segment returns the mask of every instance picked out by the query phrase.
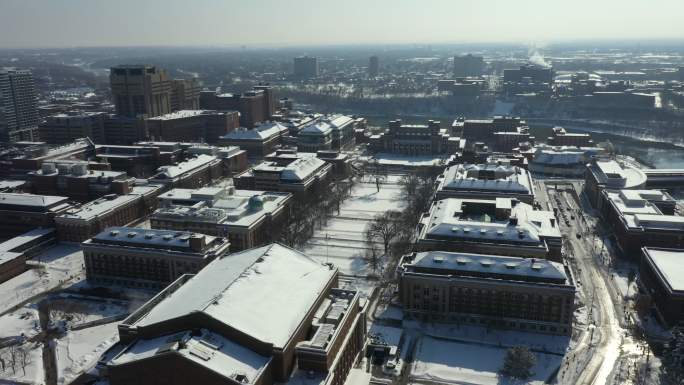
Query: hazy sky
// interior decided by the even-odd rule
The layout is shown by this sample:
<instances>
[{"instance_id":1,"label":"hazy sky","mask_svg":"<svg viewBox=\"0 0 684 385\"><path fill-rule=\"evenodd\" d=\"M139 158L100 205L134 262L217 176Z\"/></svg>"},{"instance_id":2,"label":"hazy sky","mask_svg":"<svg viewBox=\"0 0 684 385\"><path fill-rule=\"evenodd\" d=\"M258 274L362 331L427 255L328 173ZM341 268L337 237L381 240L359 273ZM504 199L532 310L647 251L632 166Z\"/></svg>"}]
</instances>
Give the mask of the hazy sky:
<instances>
[{"instance_id":1,"label":"hazy sky","mask_svg":"<svg viewBox=\"0 0 684 385\"><path fill-rule=\"evenodd\" d=\"M310 45L361 43L431 43L498 42L541 43L562 40L587 39L639 39L684 38L684 0L336 0L11 0L0 0L0 47L44 47L161 45Z\"/></svg>"}]
</instances>

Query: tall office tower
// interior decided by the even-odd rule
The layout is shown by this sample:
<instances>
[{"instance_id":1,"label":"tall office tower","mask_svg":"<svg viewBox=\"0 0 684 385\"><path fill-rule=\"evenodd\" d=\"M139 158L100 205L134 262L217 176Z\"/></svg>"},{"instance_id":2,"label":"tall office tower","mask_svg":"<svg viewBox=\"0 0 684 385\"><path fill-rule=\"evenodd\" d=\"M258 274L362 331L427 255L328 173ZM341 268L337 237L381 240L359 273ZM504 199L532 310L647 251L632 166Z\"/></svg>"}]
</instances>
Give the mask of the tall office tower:
<instances>
[{"instance_id":1,"label":"tall office tower","mask_svg":"<svg viewBox=\"0 0 684 385\"><path fill-rule=\"evenodd\" d=\"M684 67L679 67L678 71L679 75L679 80L680 82L684 82Z\"/></svg>"},{"instance_id":2,"label":"tall office tower","mask_svg":"<svg viewBox=\"0 0 684 385\"><path fill-rule=\"evenodd\" d=\"M32 141L38 139L38 130L39 116L37 108L37 98L35 85L32 73L28 70L20 70L12 68L0 68L0 141L8 142L23 141Z\"/></svg>"},{"instance_id":3,"label":"tall office tower","mask_svg":"<svg viewBox=\"0 0 684 385\"><path fill-rule=\"evenodd\" d=\"M471 77L482 76L484 68L484 64L483 57L479 56L473 56L472 54L468 54L463 56L454 56L454 77Z\"/></svg>"},{"instance_id":4,"label":"tall office tower","mask_svg":"<svg viewBox=\"0 0 684 385\"><path fill-rule=\"evenodd\" d=\"M129 117L135 117L143 114L152 117L163 115L171 112L171 105L172 83L165 71L154 66L144 65L122 65L111 68L110 77L111 90L117 115Z\"/></svg>"},{"instance_id":5,"label":"tall office tower","mask_svg":"<svg viewBox=\"0 0 684 385\"><path fill-rule=\"evenodd\" d=\"M274 91L272 86L268 85L258 85L253 87L254 90L258 90L263 91L264 95L264 103L265 115L266 113L265 119L270 119L275 114L276 108L276 99Z\"/></svg>"},{"instance_id":6,"label":"tall office tower","mask_svg":"<svg viewBox=\"0 0 684 385\"><path fill-rule=\"evenodd\" d=\"M196 78L192 78L190 79L174 79L172 82L172 87L171 100L170 102L172 111L187 110L199 110L199 101L200 85Z\"/></svg>"},{"instance_id":7,"label":"tall office tower","mask_svg":"<svg viewBox=\"0 0 684 385\"><path fill-rule=\"evenodd\" d=\"M314 57L302 56L304 57L294 57L294 76L299 79L303 79L314 78L318 76L319 72L318 59Z\"/></svg>"},{"instance_id":8,"label":"tall office tower","mask_svg":"<svg viewBox=\"0 0 684 385\"><path fill-rule=\"evenodd\" d=\"M371 56L369 59L368 73L369 77L373 78L378 76L379 70L379 60L377 56Z\"/></svg>"}]
</instances>

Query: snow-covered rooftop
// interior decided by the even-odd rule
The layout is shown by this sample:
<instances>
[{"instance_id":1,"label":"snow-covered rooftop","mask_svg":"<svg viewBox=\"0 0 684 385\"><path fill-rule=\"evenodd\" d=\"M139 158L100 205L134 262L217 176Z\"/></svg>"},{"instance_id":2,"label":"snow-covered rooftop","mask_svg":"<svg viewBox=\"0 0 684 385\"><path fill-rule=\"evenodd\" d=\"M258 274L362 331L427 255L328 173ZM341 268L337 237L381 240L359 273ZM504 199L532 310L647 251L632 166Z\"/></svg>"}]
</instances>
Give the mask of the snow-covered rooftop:
<instances>
[{"instance_id":1,"label":"snow-covered rooftop","mask_svg":"<svg viewBox=\"0 0 684 385\"><path fill-rule=\"evenodd\" d=\"M465 165L455 165L446 169L444 173L444 181L441 189L447 190L488 191L497 191L524 194L532 194L532 182L529 173L525 170L516 166L491 164L469 164Z\"/></svg>"},{"instance_id":2,"label":"snow-covered rooftop","mask_svg":"<svg viewBox=\"0 0 684 385\"><path fill-rule=\"evenodd\" d=\"M596 160L592 167L591 167L600 183L606 183L607 186L611 188L637 188L645 184L647 177L643 171L627 164L621 164L614 160Z\"/></svg>"},{"instance_id":3,"label":"snow-covered rooftop","mask_svg":"<svg viewBox=\"0 0 684 385\"><path fill-rule=\"evenodd\" d=\"M164 194L159 197L163 204L151 217L155 218L193 220L214 223L221 223L236 226L250 226L257 222L266 215L274 212L289 199L290 194L286 193L246 190L228 190L212 188L203 188L198 190L184 189L174 189ZM204 202L204 205L197 205L198 202Z\"/></svg>"},{"instance_id":4,"label":"snow-covered rooftop","mask_svg":"<svg viewBox=\"0 0 684 385\"><path fill-rule=\"evenodd\" d=\"M560 230L556 223L553 212L533 209L531 205L520 202L514 205L512 200L507 198L498 198L492 200L462 199L448 198L434 202L428 217L424 219L426 227L425 236L430 237L457 239L478 240L497 243L497 242L533 244L541 244L546 237L561 238ZM467 207L475 207L475 213L471 212Z\"/></svg>"},{"instance_id":5,"label":"snow-covered rooftop","mask_svg":"<svg viewBox=\"0 0 684 385\"><path fill-rule=\"evenodd\" d=\"M646 247L646 256L651 262L669 286L675 291L684 291L684 250L669 249L651 248Z\"/></svg>"},{"instance_id":6,"label":"snow-covered rooftop","mask_svg":"<svg viewBox=\"0 0 684 385\"><path fill-rule=\"evenodd\" d=\"M224 377L235 379L237 375L245 375L244 380L237 382L253 383L265 368L270 360L270 357L264 357L251 350L206 329L202 329L199 335L186 331L145 340L137 340L112 359L108 364L116 366L126 364L164 354L176 354L185 359L189 360L214 372Z\"/></svg>"},{"instance_id":7,"label":"snow-covered rooftop","mask_svg":"<svg viewBox=\"0 0 684 385\"><path fill-rule=\"evenodd\" d=\"M5 205L21 206L44 207L46 208L56 204L68 201L67 197L44 195L39 195L19 193L0 193L0 204Z\"/></svg>"},{"instance_id":8,"label":"snow-covered rooftop","mask_svg":"<svg viewBox=\"0 0 684 385\"><path fill-rule=\"evenodd\" d=\"M123 206L140 199L140 196L136 194L131 194L127 195L120 195L103 197L87 203L79 207L70 208L64 213L56 217L59 219L68 219L89 220L110 212Z\"/></svg>"},{"instance_id":9,"label":"snow-covered rooftop","mask_svg":"<svg viewBox=\"0 0 684 385\"><path fill-rule=\"evenodd\" d=\"M203 115L215 114L219 114L219 112L210 110L181 110L154 117L148 118L148 120L159 121L171 120L187 118Z\"/></svg>"},{"instance_id":10,"label":"snow-covered rooftop","mask_svg":"<svg viewBox=\"0 0 684 385\"><path fill-rule=\"evenodd\" d=\"M167 179L171 179L200 168L218 159L217 157L208 155L202 154L194 158L187 160L176 165L169 165L160 167L157 171L158 173L153 177L156 179L162 178Z\"/></svg>"},{"instance_id":11,"label":"snow-covered rooftop","mask_svg":"<svg viewBox=\"0 0 684 385\"><path fill-rule=\"evenodd\" d=\"M128 246L143 247L159 249L176 249L185 250L189 252L195 252L191 246L190 238L204 238L203 245L211 245L217 237L203 234L184 231L149 229L130 227L109 227L95 236L87 242L94 243L107 243L124 244Z\"/></svg>"},{"instance_id":12,"label":"snow-covered rooftop","mask_svg":"<svg viewBox=\"0 0 684 385\"><path fill-rule=\"evenodd\" d=\"M660 190L621 190L619 191L606 191L605 193L607 198L619 213L629 228L662 228L684 230L684 217L676 215L666 215L652 202L665 201L673 202L673 198L668 194Z\"/></svg>"},{"instance_id":13,"label":"snow-covered rooftop","mask_svg":"<svg viewBox=\"0 0 684 385\"><path fill-rule=\"evenodd\" d=\"M278 244L273 244L266 246L252 249L215 259L185 284L162 300L134 325L142 327L186 315L192 312L202 312L215 319L245 333L261 341L273 343L277 347L285 346L307 314L327 288L330 281L336 274L336 270L319 263L302 253Z\"/></svg>"},{"instance_id":14,"label":"snow-covered rooftop","mask_svg":"<svg viewBox=\"0 0 684 385\"><path fill-rule=\"evenodd\" d=\"M469 275L473 273L485 273L494 278L506 276L509 280L518 277L522 280L531 280L558 283L565 283L569 280L562 264L542 259L528 259L515 257L464 253L435 251L416 253L414 259L403 267L410 269L429 270L434 274L439 274L434 271L449 271L449 275Z\"/></svg>"},{"instance_id":15,"label":"snow-covered rooftop","mask_svg":"<svg viewBox=\"0 0 684 385\"><path fill-rule=\"evenodd\" d=\"M264 140L281 134L288 131L287 127L278 122L266 122L252 129L240 128L221 137L224 140Z\"/></svg>"}]
</instances>

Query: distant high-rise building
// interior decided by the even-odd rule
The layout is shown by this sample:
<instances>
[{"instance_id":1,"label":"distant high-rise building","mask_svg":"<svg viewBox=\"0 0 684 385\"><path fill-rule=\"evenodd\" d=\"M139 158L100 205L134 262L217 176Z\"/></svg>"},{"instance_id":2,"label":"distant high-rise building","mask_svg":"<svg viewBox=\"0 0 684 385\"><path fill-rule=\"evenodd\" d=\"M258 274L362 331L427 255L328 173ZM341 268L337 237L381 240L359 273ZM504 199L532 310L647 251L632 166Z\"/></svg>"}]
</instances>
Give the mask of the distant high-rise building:
<instances>
[{"instance_id":1,"label":"distant high-rise building","mask_svg":"<svg viewBox=\"0 0 684 385\"><path fill-rule=\"evenodd\" d=\"M192 78L190 79L174 79L171 84L172 90L170 102L172 111L189 110L199 110L199 103L200 85L196 78Z\"/></svg>"},{"instance_id":2,"label":"distant high-rise building","mask_svg":"<svg viewBox=\"0 0 684 385\"><path fill-rule=\"evenodd\" d=\"M377 56L371 56L369 59L368 73L371 78L377 77L379 72L379 60Z\"/></svg>"},{"instance_id":3,"label":"distant high-rise building","mask_svg":"<svg viewBox=\"0 0 684 385\"><path fill-rule=\"evenodd\" d=\"M678 72L679 74L679 78L680 82L684 82L684 67L679 67Z\"/></svg>"},{"instance_id":4,"label":"distant high-rise building","mask_svg":"<svg viewBox=\"0 0 684 385\"><path fill-rule=\"evenodd\" d=\"M143 114L152 117L167 114L171 111L172 82L165 71L154 66L146 65L122 65L111 68L110 77L111 90L117 114L121 116L135 117Z\"/></svg>"},{"instance_id":5,"label":"distant high-rise building","mask_svg":"<svg viewBox=\"0 0 684 385\"><path fill-rule=\"evenodd\" d=\"M294 57L294 77L301 79L305 79L318 77L319 71L318 59L314 57L302 56L304 57Z\"/></svg>"},{"instance_id":6,"label":"distant high-rise building","mask_svg":"<svg viewBox=\"0 0 684 385\"><path fill-rule=\"evenodd\" d=\"M28 70L20 70L12 68L0 68L0 141L30 141L37 140L39 117L37 106L37 98L35 85L32 73Z\"/></svg>"},{"instance_id":7,"label":"distant high-rise building","mask_svg":"<svg viewBox=\"0 0 684 385\"><path fill-rule=\"evenodd\" d=\"M474 77L483 75L484 65L484 61L482 56L473 56L472 54L468 54L463 56L454 56L454 77Z\"/></svg>"}]
</instances>

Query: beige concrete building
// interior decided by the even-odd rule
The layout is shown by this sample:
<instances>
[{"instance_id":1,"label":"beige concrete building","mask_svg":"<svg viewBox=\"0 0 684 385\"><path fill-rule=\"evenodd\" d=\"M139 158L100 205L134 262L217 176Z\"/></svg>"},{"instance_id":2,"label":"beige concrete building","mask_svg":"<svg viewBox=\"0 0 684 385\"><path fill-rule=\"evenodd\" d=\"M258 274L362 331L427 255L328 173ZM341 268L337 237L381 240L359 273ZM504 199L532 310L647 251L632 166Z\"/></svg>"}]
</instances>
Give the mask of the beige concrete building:
<instances>
[{"instance_id":1,"label":"beige concrete building","mask_svg":"<svg viewBox=\"0 0 684 385\"><path fill-rule=\"evenodd\" d=\"M110 75L110 83L113 100L118 115L130 117L145 115L152 117L171 113L172 82L165 70L149 65L122 65L111 68Z\"/></svg>"}]
</instances>

